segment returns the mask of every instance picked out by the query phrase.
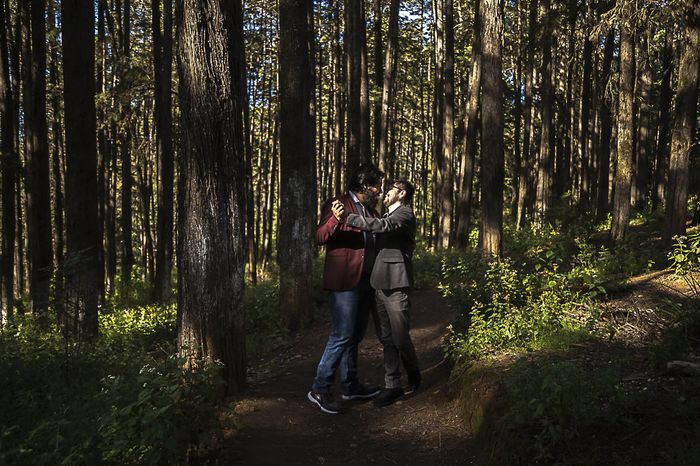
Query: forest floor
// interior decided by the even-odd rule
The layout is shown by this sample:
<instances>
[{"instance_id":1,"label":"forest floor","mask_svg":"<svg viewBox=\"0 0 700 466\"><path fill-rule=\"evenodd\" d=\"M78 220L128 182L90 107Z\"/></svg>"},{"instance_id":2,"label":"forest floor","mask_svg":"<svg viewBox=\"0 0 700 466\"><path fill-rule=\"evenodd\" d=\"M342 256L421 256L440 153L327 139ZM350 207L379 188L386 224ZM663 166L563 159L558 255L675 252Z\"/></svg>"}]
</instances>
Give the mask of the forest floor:
<instances>
[{"instance_id":1,"label":"forest floor","mask_svg":"<svg viewBox=\"0 0 700 466\"><path fill-rule=\"evenodd\" d=\"M663 310L663 301L684 301L688 291L667 269L633 277L600 301L600 337L559 351L541 351L498 358L490 365L491 370L471 378L467 383L456 378L450 381L451 365L443 358L443 339L454 316L445 298L436 290L415 290L412 295L412 335L423 371L423 384L417 392L386 408L375 408L371 402L345 402L343 414L326 415L305 398L328 335L330 325L323 319L282 348L251 361L247 393L231 401L230 408L223 413L234 427L224 432L214 463L229 465L425 465L520 464L516 450L529 447L492 436L511 429L502 423L511 407L501 395L504 377L521 364L572 364L584 379L571 381L573 385L602 377L615 367L614 390L628 400L609 413L623 424L581 420L574 444L568 445L565 464L691 464L700 459L687 451L700 429L693 412L700 404L700 377L679 377L664 370L665 361L671 359L658 344L675 324ZM360 347L360 378L366 384L381 385L383 380L382 351L370 322L367 335ZM700 347L683 358L694 363L700 362ZM531 426L520 426L529 432Z\"/></svg>"},{"instance_id":2,"label":"forest floor","mask_svg":"<svg viewBox=\"0 0 700 466\"><path fill-rule=\"evenodd\" d=\"M443 357L443 338L453 317L445 299L435 290L417 290L412 293L412 335L423 373L423 383L418 391L387 407L377 408L370 402L345 402L343 413L336 415L324 414L306 398L330 329L328 322L318 324L298 336L291 344L280 350L251 362L249 377L250 383L246 395L231 402L235 427L226 433L217 464L263 465L438 465L471 464L469 441L455 396L450 392L449 379L451 367ZM359 363L360 379L366 384L379 386L383 384L382 350L370 321L367 334L360 346ZM341 394L336 386L336 397Z\"/></svg>"}]
</instances>

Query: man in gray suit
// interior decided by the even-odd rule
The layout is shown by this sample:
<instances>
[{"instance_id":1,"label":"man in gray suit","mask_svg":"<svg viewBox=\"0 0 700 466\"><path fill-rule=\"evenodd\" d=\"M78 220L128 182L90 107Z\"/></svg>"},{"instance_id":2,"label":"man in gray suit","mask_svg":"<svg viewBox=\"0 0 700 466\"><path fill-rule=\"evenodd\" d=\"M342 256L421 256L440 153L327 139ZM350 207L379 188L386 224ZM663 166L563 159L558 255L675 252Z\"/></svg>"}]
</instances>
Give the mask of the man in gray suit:
<instances>
[{"instance_id":1,"label":"man in gray suit","mask_svg":"<svg viewBox=\"0 0 700 466\"><path fill-rule=\"evenodd\" d=\"M412 184L405 180L397 180L390 184L385 191L383 202L387 208L387 213L381 218L372 218L346 212L341 205L333 205L333 213L349 226L376 233L376 246L377 254L370 278L370 284L375 289L377 314L380 331L380 339L384 349L385 387L374 400L375 406L387 406L405 394L400 381L400 365L402 361L407 374L410 392L416 390L420 384L421 378L415 350L410 337L410 304L408 292L413 283L413 277L411 260L415 244L416 218L410 206L415 189Z\"/></svg>"}]
</instances>

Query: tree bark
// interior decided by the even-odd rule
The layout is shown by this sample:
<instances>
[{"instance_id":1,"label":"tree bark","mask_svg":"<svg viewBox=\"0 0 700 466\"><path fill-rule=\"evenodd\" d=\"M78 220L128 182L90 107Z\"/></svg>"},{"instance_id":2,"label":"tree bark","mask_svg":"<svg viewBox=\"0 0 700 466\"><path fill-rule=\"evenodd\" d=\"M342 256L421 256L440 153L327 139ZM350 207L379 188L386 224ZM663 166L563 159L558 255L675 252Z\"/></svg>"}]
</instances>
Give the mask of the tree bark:
<instances>
[{"instance_id":1,"label":"tree bark","mask_svg":"<svg viewBox=\"0 0 700 466\"><path fill-rule=\"evenodd\" d=\"M484 256L497 257L501 254L502 223L503 213L504 159L503 139L504 127L501 42L503 31L503 19L498 0L481 0L480 13L482 28L482 64L483 68L482 85L482 101L481 142L482 151L481 164L481 226L479 238L479 246Z\"/></svg>"},{"instance_id":2,"label":"tree bark","mask_svg":"<svg viewBox=\"0 0 700 466\"><path fill-rule=\"evenodd\" d=\"M218 360L224 364L223 373L227 394L240 391L245 383L244 309L242 305L244 282L244 161L244 62L242 5L240 1L215 1L204 3L194 0L177 0L178 60L182 130L182 161L180 203L178 227L178 350L192 364L201 359L211 362Z\"/></svg>"},{"instance_id":3,"label":"tree bark","mask_svg":"<svg viewBox=\"0 0 700 466\"><path fill-rule=\"evenodd\" d=\"M589 37L590 29L588 26L584 32L583 63L583 68L578 138L578 156L581 167L580 197L579 201L583 211L588 211L590 202L590 198L591 174L588 148L591 106L592 80L592 43ZM589 4L586 21L588 25L592 19L592 7L590 3Z\"/></svg>"},{"instance_id":4,"label":"tree bark","mask_svg":"<svg viewBox=\"0 0 700 466\"><path fill-rule=\"evenodd\" d=\"M650 129L651 90L653 78L650 61L648 54L648 30L642 34L642 39L639 45L638 71L638 78L637 85L639 89L638 96L638 120L637 135L634 194L632 198L633 205L638 208L643 208L648 197L649 183Z\"/></svg>"},{"instance_id":5,"label":"tree bark","mask_svg":"<svg viewBox=\"0 0 700 466\"><path fill-rule=\"evenodd\" d=\"M541 225L548 215L552 205L552 187L554 136L554 119L553 110L554 92L552 83L553 67L551 56L551 46L552 20L550 16L550 0L542 0L543 29L542 38L542 63L541 74L542 78L541 117L542 125L539 156L537 166L537 188L535 218Z\"/></svg>"},{"instance_id":6,"label":"tree bark","mask_svg":"<svg viewBox=\"0 0 700 466\"><path fill-rule=\"evenodd\" d=\"M674 104L674 112L669 169L668 190L663 238L667 247L672 245L674 235L685 235L686 229L690 154L693 147L693 133L695 128L697 116L698 82L700 63L700 2L696 1L685 8L685 46L680 60L677 92Z\"/></svg>"},{"instance_id":7,"label":"tree bark","mask_svg":"<svg viewBox=\"0 0 700 466\"><path fill-rule=\"evenodd\" d=\"M466 249L468 244L473 198L473 181L475 169L475 160L477 149L477 137L481 79L481 64L482 60L481 45L480 0L475 0L472 53L469 78L469 89L467 95L467 104L465 112L465 132L462 157L459 176L460 186L458 204L458 221L456 233L457 244L460 249Z\"/></svg>"},{"instance_id":8,"label":"tree bark","mask_svg":"<svg viewBox=\"0 0 700 466\"><path fill-rule=\"evenodd\" d=\"M438 180L440 185L439 208L440 223L439 230L438 249L445 250L452 246L452 224L454 201L454 172L453 168L454 160L454 47L454 7L453 0L444 0L444 11L445 24L444 31L445 37L444 41L445 47L443 77L444 98L443 102L442 145L440 163L438 167L439 175Z\"/></svg>"},{"instance_id":9,"label":"tree bark","mask_svg":"<svg viewBox=\"0 0 700 466\"><path fill-rule=\"evenodd\" d=\"M170 299L172 266L174 206L174 162L172 134L172 0L163 0L163 29L161 34L159 0L152 0L153 16L153 41L155 96L155 116L158 165L158 196L156 267L154 288L155 298L158 302L166 302Z\"/></svg>"},{"instance_id":10,"label":"tree bark","mask_svg":"<svg viewBox=\"0 0 700 466\"><path fill-rule=\"evenodd\" d=\"M657 141L656 148L656 159L654 175L654 187L652 191L652 210L655 211L660 208L665 199L666 183L667 177L666 168L668 164L670 153L669 139L671 126L672 92L671 84L674 65L673 38L673 30L667 30L662 55L662 64L663 76L661 82L659 100L659 120Z\"/></svg>"},{"instance_id":11,"label":"tree bark","mask_svg":"<svg viewBox=\"0 0 700 466\"><path fill-rule=\"evenodd\" d=\"M98 301L97 224L97 168L94 40L85 40L94 36L94 3L77 0L63 0L62 8L66 151L66 206L67 252L65 275L65 292L68 306L65 311L75 313L66 320L70 330L80 339L92 339L96 337L98 329L97 305Z\"/></svg>"},{"instance_id":12,"label":"tree bark","mask_svg":"<svg viewBox=\"0 0 700 466\"><path fill-rule=\"evenodd\" d=\"M132 239L133 226L132 211L132 196L133 182L131 152L131 107L130 100L127 96L121 103L121 123L120 133L121 169L121 197L122 203L121 210L122 246L122 284L127 285L130 281L132 268L134 264L134 257ZM121 54L122 65L120 69L119 84L122 92L126 92L131 84L128 79L127 72L130 66L131 19L131 0L124 0L123 9L123 15Z\"/></svg>"},{"instance_id":13,"label":"tree bark","mask_svg":"<svg viewBox=\"0 0 700 466\"><path fill-rule=\"evenodd\" d=\"M315 199L314 160L314 149L312 135L313 121L308 109L312 91L308 77L311 70L307 47L309 30L306 18L308 13L307 0L280 0L280 191L284 194L280 197L278 249L278 260L280 267L280 311L289 330L296 330L312 320L314 306L311 292L312 237L316 207L313 203Z\"/></svg>"},{"instance_id":14,"label":"tree bark","mask_svg":"<svg viewBox=\"0 0 700 466\"><path fill-rule=\"evenodd\" d=\"M5 17L6 5L6 0L0 0L0 126L1 130L0 151L0 165L2 184L2 253L0 265L0 327L13 318L14 302L14 265L16 216L15 215L15 188L17 180L17 154L14 143L15 135L15 103L10 76L10 69L7 32L7 21Z\"/></svg>"},{"instance_id":15,"label":"tree bark","mask_svg":"<svg viewBox=\"0 0 700 466\"><path fill-rule=\"evenodd\" d=\"M531 178L530 174L533 166L532 154L534 153L531 146L533 103L534 71L535 50L537 42L537 22L538 0L531 0L529 13L528 28L528 46L525 76L524 95L524 105L523 112L524 116L523 127L523 144L521 169L518 175L518 189L519 189L516 219L516 228L520 229L524 226L527 207L530 201L528 197L530 191L529 186L531 182Z\"/></svg>"},{"instance_id":16,"label":"tree bark","mask_svg":"<svg viewBox=\"0 0 700 466\"><path fill-rule=\"evenodd\" d=\"M625 236L629 221L630 211L630 202L632 171L633 135L634 87L634 73L633 69L634 55L634 36L630 25L626 23L624 18L620 27L620 64L618 126L617 137L617 159L614 188L615 192L611 228L611 236L614 241L620 242ZM625 18L629 18L633 7L629 2L624 10Z\"/></svg>"},{"instance_id":17,"label":"tree bark","mask_svg":"<svg viewBox=\"0 0 700 466\"><path fill-rule=\"evenodd\" d=\"M26 159L27 210L28 219L27 234L30 269L30 307L35 315L45 317L48 312L50 279L53 265L51 222L48 132L46 117L46 0L31 0L29 4L21 2L31 24L25 22L23 30L25 36L23 59L24 100L23 104L25 131Z\"/></svg>"},{"instance_id":18,"label":"tree bark","mask_svg":"<svg viewBox=\"0 0 700 466\"><path fill-rule=\"evenodd\" d=\"M383 71L382 89L381 110L379 119L378 142L378 168L386 173L388 146L388 140L390 120L390 111L393 107L394 93L394 83L397 71L398 55L398 24L400 4L400 0L391 0L390 9L388 37L388 41L385 53Z\"/></svg>"},{"instance_id":19,"label":"tree bark","mask_svg":"<svg viewBox=\"0 0 700 466\"><path fill-rule=\"evenodd\" d=\"M599 144L597 194L597 203L596 214L599 219L603 217L608 211L610 163L612 132L612 103L609 95L608 88L611 77L611 72L615 38L614 31L611 27L606 36L604 50L604 54L599 96L601 109L600 112L600 127Z\"/></svg>"}]
</instances>

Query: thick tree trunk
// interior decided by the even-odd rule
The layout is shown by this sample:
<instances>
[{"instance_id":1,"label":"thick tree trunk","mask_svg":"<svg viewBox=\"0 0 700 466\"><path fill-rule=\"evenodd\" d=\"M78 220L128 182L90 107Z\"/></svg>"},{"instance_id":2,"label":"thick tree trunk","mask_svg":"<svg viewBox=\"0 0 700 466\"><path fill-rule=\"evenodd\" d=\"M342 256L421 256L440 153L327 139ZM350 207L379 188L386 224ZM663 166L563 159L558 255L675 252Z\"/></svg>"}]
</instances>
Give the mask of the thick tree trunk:
<instances>
[{"instance_id":1,"label":"thick tree trunk","mask_svg":"<svg viewBox=\"0 0 700 466\"><path fill-rule=\"evenodd\" d=\"M433 67L434 73L434 81L433 86L434 90L432 107L433 113L432 156L432 190L431 241L432 247L439 248L440 240L440 221L439 217L441 200L440 168L442 164L443 152L444 97L445 37L444 0L433 0L433 9L434 25L433 29L435 46L434 51L435 66Z\"/></svg>"},{"instance_id":2,"label":"thick tree trunk","mask_svg":"<svg viewBox=\"0 0 700 466\"><path fill-rule=\"evenodd\" d=\"M374 51L374 76L375 86L379 89L383 89L385 77L385 68L386 54L383 54L382 26L383 20L383 0L374 0L373 4L374 8L373 19ZM378 166L383 170L381 167L381 160L379 155L381 140L381 119L383 103L383 91L382 98L375 101L373 120L374 150L373 154ZM391 35L391 22L393 17L390 9L389 32L387 40L387 52L391 45L392 38ZM394 2L398 4L398 0L391 0L393 8Z\"/></svg>"},{"instance_id":3,"label":"thick tree trunk","mask_svg":"<svg viewBox=\"0 0 700 466\"><path fill-rule=\"evenodd\" d=\"M94 3L77 0L63 0L62 8L66 151L67 164L66 173L66 206L67 252L65 272L65 286L67 321L68 328L80 339L91 339L96 337L98 329L97 305L99 292L98 288L97 253L98 244L97 229L97 169L94 41L85 39L94 37Z\"/></svg>"},{"instance_id":4,"label":"thick tree trunk","mask_svg":"<svg viewBox=\"0 0 700 466\"><path fill-rule=\"evenodd\" d=\"M30 271L30 307L36 316L45 316L48 312L50 279L53 265L51 222L48 132L46 117L46 0L31 0L30 4L21 1L22 6L29 9L30 24L24 23L24 37L32 39L24 41L23 65L24 91L24 122L25 126L27 205L28 211L27 234Z\"/></svg>"},{"instance_id":5,"label":"thick tree trunk","mask_svg":"<svg viewBox=\"0 0 700 466\"><path fill-rule=\"evenodd\" d=\"M315 184L313 169L314 153L312 134L313 122L308 110L312 91L308 77L312 71L306 46L308 41L307 0L280 0L280 189L283 194L280 199L278 262L280 266L280 309L289 330L295 330L312 320L314 305L311 292L312 240L316 208L313 204Z\"/></svg>"},{"instance_id":6,"label":"thick tree trunk","mask_svg":"<svg viewBox=\"0 0 700 466\"><path fill-rule=\"evenodd\" d=\"M629 222L632 169L633 135L634 131L633 122L634 100L634 73L633 69L634 55L634 38L630 26L623 23L620 29L620 65L617 144L617 160L615 177L613 213L611 227L611 236L614 241L619 242L625 237L627 227Z\"/></svg>"},{"instance_id":7,"label":"thick tree trunk","mask_svg":"<svg viewBox=\"0 0 700 466\"><path fill-rule=\"evenodd\" d=\"M695 1L693 5L686 7L685 44L679 67L678 87L674 104L674 112L669 169L668 190L663 238L665 245L670 246L675 235L685 235L686 229L690 154L693 147L693 132L695 128L697 116L698 82L700 63L700 2Z\"/></svg>"},{"instance_id":8,"label":"thick tree trunk","mask_svg":"<svg viewBox=\"0 0 700 466\"><path fill-rule=\"evenodd\" d=\"M481 30L479 9L481 0L475 0L475 13L473 29L473 38L471 64L469 78L469 89L467 95L467 104L465 112L465 133L459 177L461 189L459 190L458 209L458 221L456 235L457 244L460 249L466 249L468 244L473 200L473 183L475 168L475 160L477 148L477 137L481 79Z\"/></svg>"},{"instance_id":9,"label":"thick tree trunk","mask_svg":"<svg viewBox=\"0 0 700 466\"><path fill-rule=\"evenodd\" d=\"M10 69L6 21L5 15L6 7L6 0L0 0L0 131L0 165L2 185L2 254L0 264L0 327L12 319L14 306L14 262L16 220L15 211L15 188L17 180L17 154L14 143L15 135L15 103L10 80Z\"/></svg>"},{"instance_id":10,"label":"thick tree trunk","mask_svg":"<svg viewBox=\"0 0 700 466\"><path fill-rule=\"evenodd\" d=\"M244 161L244 65L242 5L240 1L215 1L204 3L194 0L178 0L177 11L179 91L182 122L182 152L180 205L178 223L178 350L194 366L200 358L210 362L218 360L224 364L223 373L227 393L239 392L245 384L244 310L242 306L244 282Z\"/></svg>"},{"instance_id":11,"label":"thick tree trunk","mask_svg":"<svg viewBox=\"0 0 700 466\"><path fill-rule=\"evenodd\" d=\"M502 231L504 172L504 148L503 144L504 126L501 45L503 30L503 22L502 11L497 0L481 0L480 13L482 28L482 64L483 68L482 85L482 101L481 142L482 153L481 162L481 226L479 238L479 246L485 256L500 256Z\"/></svg>"},{"instance_id":12,"label":"thick tree trunk","mask_svg":"<svg viewBox=\"0 0 700 466\"><path fill-rule=\"evenodd\" d=\"M172 123L172 0L163 0L163 33L160 32L160 0L153 0L153 41L155 96L155 110L156 138L158 161L158 202L156 252L156 266L154 288L155 299L159 302L166 302L170 299L173 249L174 193L174 167Z\"/></svg>"}]
</instances>

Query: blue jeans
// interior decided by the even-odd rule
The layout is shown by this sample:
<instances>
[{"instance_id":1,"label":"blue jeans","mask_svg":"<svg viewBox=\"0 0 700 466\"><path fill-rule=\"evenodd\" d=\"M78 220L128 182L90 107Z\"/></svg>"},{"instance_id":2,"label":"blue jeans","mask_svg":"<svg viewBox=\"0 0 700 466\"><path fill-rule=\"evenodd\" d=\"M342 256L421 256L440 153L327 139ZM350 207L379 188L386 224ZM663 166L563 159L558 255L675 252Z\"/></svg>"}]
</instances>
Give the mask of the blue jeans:
<instances>
[{"instance_id":1,"label":"blue jeans","mask_svg":"<svg viewBox=\"0 0 700 466\"><path fill-rule=\"evenodd\" d=\"M315 391L328 392L334 380L336 371L339 371L340 381L344 393L349 393L358 383L357 370L358 346L365 334L371 309L374 304L373 291L369 283L369 276L363 275L356 287L347 291L334 291L330 293L331 331L325 349L318 366L316 375L312 387Z\"/></svg>"}]
</instances>

